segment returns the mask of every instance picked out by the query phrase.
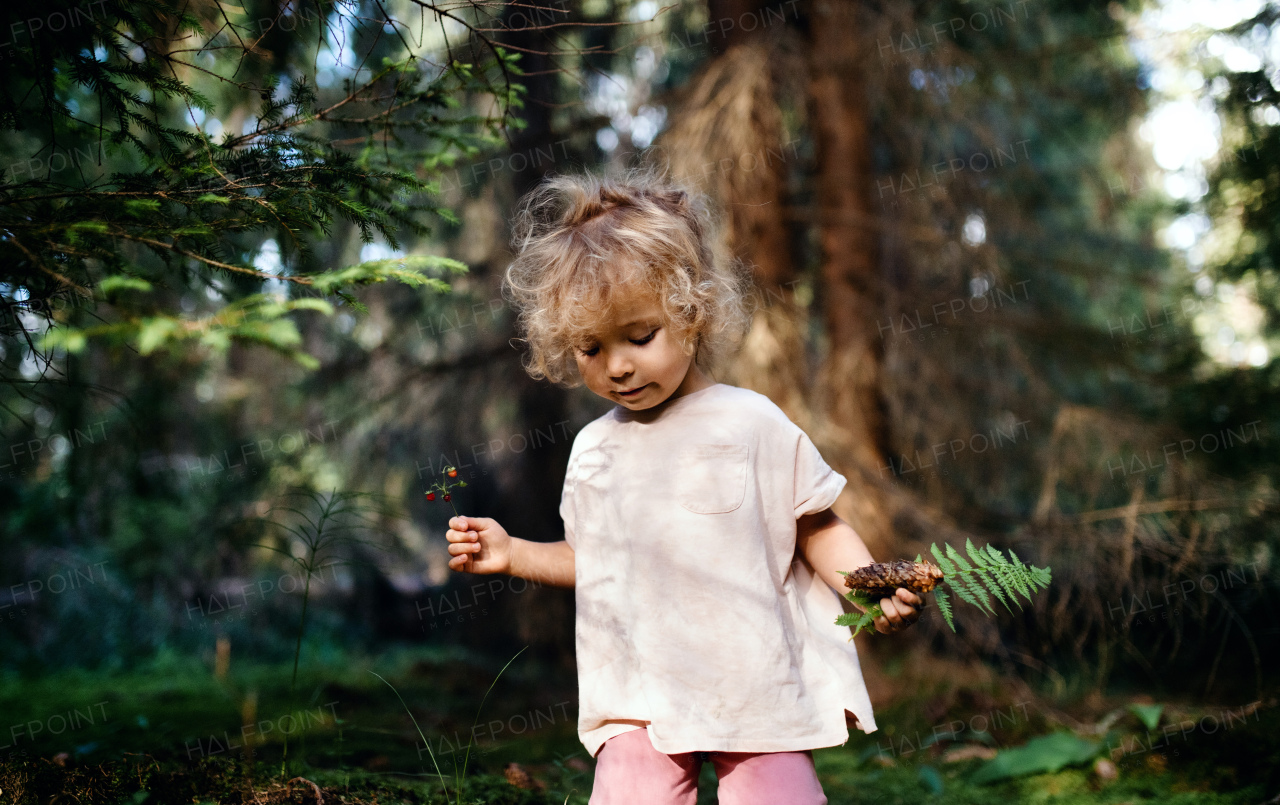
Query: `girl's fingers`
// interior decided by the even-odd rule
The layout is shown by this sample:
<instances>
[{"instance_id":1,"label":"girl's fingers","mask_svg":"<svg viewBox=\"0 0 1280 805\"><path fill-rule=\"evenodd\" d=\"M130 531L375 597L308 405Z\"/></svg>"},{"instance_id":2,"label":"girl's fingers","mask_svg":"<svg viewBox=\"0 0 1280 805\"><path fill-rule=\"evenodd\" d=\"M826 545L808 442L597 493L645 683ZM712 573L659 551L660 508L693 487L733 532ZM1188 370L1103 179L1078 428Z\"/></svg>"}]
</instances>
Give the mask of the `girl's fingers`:
<instances>
[{"instance_id":1,"label":"girl's fingers","mask_svg":"<svg viewBox=\"0 0 1280 805\"><path fill-rule=\"evenodd\" d=\"M449 524L450 528L462 531L481 531L485 530L495 522L490 518L470 517L458 515L450 519Z\"/></svg>"},{"instance_id":2,"label":"girl's fingers","mask_svg":"<svg viewBox=\"0 0 1280 805\"><path fill-rule=\"evenodd\" d=\"M881 608L887 621L895 625L900 625L903 620L898 608L898 601L894 598L885 598L881 600Z\"/></svg>"},{"instance_id":3,"label":"girl's fingers","mask_svg":"<svg viewBox=\"0 0 1280 805\"><path fill-rule=\"evenodd\" d=\"M479 552L482 546L477 542L462 542L450 544L447 548L448 552L454 556L469 556Z\"/></svg>"},{"instance_id":4,"label":"girl's fingers","mask_svg":"<svg viewBox=\"0 0 1280 805\"><path fill-rule=\"evenodd\" d=\"M477 532L473 530L456 530L452 528L446 532L447 540L452 543L467 542L477 542L479 538Z\"/></svg>"},{"instance_id":5,"label":"girl's fingers","mask_svg":"<svg viewBox=\"0 0 1280 805\"><path fill-rule=\"evenodd\" d=\"M919 611L918 606L923 603L919 596L904 588L899 588L895 592L895 596L881 599L880 604L884 615L874 621L878 629L885 633L894 632L911 625L919 618Z\"/></svg>"}]
</instances>

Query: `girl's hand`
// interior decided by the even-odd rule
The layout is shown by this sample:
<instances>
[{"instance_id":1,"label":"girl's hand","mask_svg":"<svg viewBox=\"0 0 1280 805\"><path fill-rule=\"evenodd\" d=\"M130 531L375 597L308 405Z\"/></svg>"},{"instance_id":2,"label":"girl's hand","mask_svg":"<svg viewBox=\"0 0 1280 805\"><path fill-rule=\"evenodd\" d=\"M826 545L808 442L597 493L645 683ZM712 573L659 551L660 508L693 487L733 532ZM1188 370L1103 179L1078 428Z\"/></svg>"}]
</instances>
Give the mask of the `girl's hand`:
<instances>
[{"instance_id":1,"label":"girl's hand","mask_svg":"<svg viewBox=\"0 0 1280 805\"><path fill-rule=\"evenodd\" d=\"M884 614L880 617L875 618L873 622L878 632L885 634L893 633L906 628L915 623L920 618L920 611L924 605L924 600L916 594L905 588L900 587L895 590L894 596L882 598L879 603Z\"/></svg>"},{"instance_id":2,"label":"girl's hand","mask_svg":"<svg viewBox=\"0 0 1280 805\"><path fill-rule=\"evenodd\" d=\"M452 570L480 574L507 573L511 565L511 538L502 526L490 518L457 516L449 520L450 527L446 535L449 542L448 550L451 555L448 565Z\"/></svg>"}]
</instances>

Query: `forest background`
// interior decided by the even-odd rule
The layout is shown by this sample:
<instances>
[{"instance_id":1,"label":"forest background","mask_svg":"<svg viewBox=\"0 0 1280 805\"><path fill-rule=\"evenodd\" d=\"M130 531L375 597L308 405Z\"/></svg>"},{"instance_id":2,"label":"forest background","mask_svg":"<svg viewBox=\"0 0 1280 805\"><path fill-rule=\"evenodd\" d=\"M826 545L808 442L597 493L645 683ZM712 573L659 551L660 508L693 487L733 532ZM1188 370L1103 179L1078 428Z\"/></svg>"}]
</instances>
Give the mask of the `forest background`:
<instances>
[{"instance_id":1,"label":"forest background","mask_svg":"<svg viewBox=\"0 0 1280 805\"><path fill-rule=\"evenodd\" d=\"M1123 702L1138 725L1157 707L1265 712L1275 705L1278 387L1280 303L1280 11L1268 4L707 0L703 2L428 3L417 0L23 3L5 4L0 112L0 665L9 749L93 759L126 749L189 757L216 732L337 702L317 736L347 729L332 765L384 771L400 761L377 741L430 746L395 709L361 723L370 678L341 675L381 668L435 703L413 704L445 734L512 655L508 715L564 704L545 735L569 759L574 741L573 593L518 581L451 574L443 535L453 506L423 495L449 465L460 471L451 504L533 540L560 540L559 494L574 433L608 408L588 392L529 380L499 286L515 202L549 173L659 165L703 192L726 214L725 245L753 267L759 309L739 353L716 377L769 395L850 481L836 507L883 560L926 553L931 542L991 544L1053 571L1053 586L1024 611L992 619L960 609L956 634L931 610L909 634L857 638L877 708L891 708L875 757L902 757L909 724L970 724L969 742L988 747L1054 728L1102 737ZM48 722L102 694L103 720L64 738ZM1031 702L1037 711L1002 734L970 720ZM167 679L202 704L174 711L140 680ZM277 734L236 751L290 752Z\"/></svg>"}]
</instances>

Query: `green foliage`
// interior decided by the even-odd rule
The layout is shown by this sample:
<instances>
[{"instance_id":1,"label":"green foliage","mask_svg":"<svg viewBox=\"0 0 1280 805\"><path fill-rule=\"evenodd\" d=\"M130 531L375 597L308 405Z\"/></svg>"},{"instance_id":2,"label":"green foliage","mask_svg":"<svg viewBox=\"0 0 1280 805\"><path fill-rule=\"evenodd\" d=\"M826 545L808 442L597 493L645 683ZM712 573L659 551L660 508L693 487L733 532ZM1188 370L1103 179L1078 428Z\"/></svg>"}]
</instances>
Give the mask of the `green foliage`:
<instances>
[{"instance_id":1,"label":"green foliage","mask_svg":"<svg viewBox=\"0 0 1280 805\"><path fill-rule=\"evenodd\" d=\"M945 543L945 555L935 544L931 545L930 551L944 572L944 579L939 585L938 594L942 595L941 587L944 583L962 600L975 606L990 615L994 615L988 592L998 598L1008 611L1013 612L1008 603L1009 599L1021 610L1020 594L1032 602L1032 593L1038 588L1047 588L1051 580L1051 569L1024 565L1010 549L1008 560L990 544L981 549L975 547L971 540L966 540L966 552L973 561L972 565L952 546ZM949 604L940 603L939 607L949 627L955 632L954 622Z\"/></svg>"},{"instance_id":2,"label":"green foliage","mask_svg":"<svg viewBox=\"0 0 1280 805\"><path fill-rule=\"evenodd\" d=\"M1008 560L991 545L976 548L971 540L966 540L966 550L972 564L951 545L944 543L945 553L934 543L930 549L945 577L933 591L940 610L949 627L955 631L952 608L943 586L947 585L960 599L977 607L988 615L996 614L990 603L992 595L1010 611L1009 600L1021 610L1019 594L1032 601L1032 593L1039 588L1047 588L1051 580L1051 569L1024 565L1011 549ZM854 613L844 613L836 619L837 625L854 627L852 638L865 629L871 631L875 619L883 615L881 605L861 591L851 590L844 595L862 611ZM918 554L914 561L921 562Z\"/></svg>"},{"instance_id":3,"label":"green foliage","mask_svg":"<svg viewBox=\"0 0 1280 805\"><path fill-rule=\"evenodd\" d=\"M1244 233L1232 238L1232 248L1219 257L1220 264L1207 266L1228 281L1250 280L1266 315L1265 326L1272 336L1280 329L1280 224L1276 212L1280 207L1280 129L1265 117L1280 103L1280 92L1271 76L1275 65L1264 62L1259 70L1243 71L1232 70L1215 60L1206 79L1225 86L1215 105L1224 123L1224 152L1208 175L1210 190L1204 200L1204 208L1213 219L1233 230L1238 226ZM1256 15L1225 29L1223 33L1250 42L1259 30L1269 31L1274 41L1280 10L1275 4L1264 4Z\"/></svg>"},{"instance_id":4,"label":"green foliage","mask_svg":"<svg viewBox=\"0 0 1280 805\"><path fill-rule=\"evenodd\" d=\"M835 625L855 627L851 639L864 630L872 631L874 619L884 614L879 603L874 601L867 595L859 591L851 591L845 594L846 598L859 607L860 611L852 613L844 613L837 617Z\"/></svg>"},{"instance_id":5,"label":"green foliage","mask_svg":"<svg viewBox=\"0 0 1280 805\"><path fill-rule=\"evenodd\" d=\"M1158 725L1164 708L1164 704L1148 704L1132 703L1128 705L1129 711L1139 718L1147 730L1154 730Z\"/></svg>"},{"instance_id":6,"label":"green foliage","mask_svg":"<svg viewBox=\"0 0 1280 805\"><path fill-rule=\"evenodd\" d=\"M460 770L455 763L454 785L455 789L456 805L463 805L463 784L472 746L472 738L485 702L502 674L528 646L516 653L497 674L482 698L472 725L463 762ZM449 801L449 794L444 775L440 770L439 764L431 747L430 742L423 733L413 713L393 685L376 672L370 671L394 691L402 706L409 715L430 756L440 782L446 803Z\"/></svg>"},{"instance_id":7,"label":"green foliage","mask_svg":"<svg viewBox=\"0 0 1280 805\"><path fill-rule=\"evenodd\" d=\"M0 708L16 725L105 699L108 719L62 735L40 734L0 758L0 790L10 794L24 781L26 793L12 798L16 803L48 803L77 793L84 803L125 803L140 788L152 792L151 802L248 802L247 784L257 791L283 791L276 776L281 739L278 729L256 744L252 765L238 752L188 758L184 745L228 733L234 738L242 725L241 696L249 689L258 690L258 718L275 719L298 710L285 705L289 664L264 666L235 646L229 678L219 682L198 659L180 659L117 675L62 672L7 679L0 689ZM1143 747L1169 740L1168 770L1161 774L1147 763L1153 752L1137 751L1121 762L1120 779L1105 784L1079 764L986 783L972 781L984 761L938 762L945 744L970 741L992 744L991 736L965 729L960 735L933 732L920 711L918 695L908 695L876 713L882 732L852 734L848 745L815 749L814 760L829 801L856 805L920 801L974 805L991 801L993 795L1006 802L1042 802L1051 789L1053 802L1065 804L1184 801L1253 804L1266 800L1261 792L1280 750L1280 741L1266 716L1211 734L1140 735ZM305 670L300 684L322 696L302 708L311 712L333 700L339 720L313 724L306 730L311 764L301 774L323 788L325 801L451 803L456 791L443 792L435 774L419 776L421 737L407 741L404 699L434 747L460 745L471 724L487 678L492 679L498 663L481 662L463 650L416 647L369 656L340 653ZM592 787L592 764L573 774L551 757L573 752L584 758L570 719L548 728L481 744L460 789L464 802L545 804L586 803ZM533 679L525 673L517 683L492 688L491 717L523 711ZM500 772L513 759L550 784L546 792L524 791L507 784ZM998 737L1016 754L1041 725L1039 708L1031 707L1032 721ZM390 769L362 770L363 759L386 756ZM64 749L73 755L65 767L48 759ZM258 802L283 802L284 796L262 796ZM391 686L367 672L378 668ZM893 735L881 734L890 724L898 727ZM1138 746L1114 741L1109 747Z\"/></svg>"},{"instance_id":8,"label":"green foliage","mask_svg":"<svg viewBox=\"0 0 1280 805\"><path fill-rule=\"evenodd\" d=\"M1057 771L1065 767L1090 762L1103 748L1103 742L1083 740L1072 733L1059 731L1032 739L1023 746L1002 750L994 758L983 765L969 780L974 784L983 784L1011 778Z\"/></svg>"},{"instance_id":9,"label":"green foliage","mask_svg":"<svg viewBox=\"0 0 1280 805\"><path fill-rule=\"evenodd\" d=\"M273 507L272 512L291 512L300 521L290 525L270 518L265 521L283 530L287 537L274 544L259 546L279 553L294 562L304 574L301 612L299 618L290 686L290 704L294 698L313 578L324 569L343 564L336 549L371 544L370 540L356 534L378 528L376 516L388 512L386 501L374 494L332 490L328 495L306 490L296 490L283 496L290 503ZM289 498L305 498L313 505L314 515L295 507ZM282 765L282 775L288 759L288 739L286 735Z\"/></svg>"},{"instance_id":10,"label":"green foliage","mask_svg":"<svg viewBox=\"0 0 1280 805\"><path fill-rule=\"evenodd\" d=\"M465 265L442 257L415 255L333 269L314 247L352 226L363 243L378 241L399 250L402 237L428 235L430 217L456 223L457 217L433 201L435 167L494 143L524 88L511 83L516 56L499 48L475 49L475 63L451 57L435 67L400 42L371 47L363 68L337 92L320 90L304 73L288 73L286 87L253 43L262 31L250 6L221 8L217 15L174 0L105 1L81 24L11 55L0 88L0 141L9 153L59 154L5 172L0 199L0 302L8 307L75 293L98 321L70 315L45 317L48 331L34 348L79 353L96 340L131 346L143 354L201 346L219 352L235 341L268 346L313 369L318 363L303 351L293 311L310 310L332 316L335 302L363 309L351 293L360 286L391 281L438 293L449 290L447 275L466 271ZM177 292L189 286L211 289L226 300L212 315L189 317L174 310ZM358 4L336 1L318 6L330 26L364 26ZM273 236L281 249L279 267L254 265L258 242ZM487 95L497 101L492 115L468 114L457 98ZM39 18L39 3L7 4L1 22ZM248 113L243 130L211 135L208 121L240 121ZM261 293L273 287L295 298L272 301ZM287 47L317 46L316 37L300 36Z\"/></svg>"}]
</instances>

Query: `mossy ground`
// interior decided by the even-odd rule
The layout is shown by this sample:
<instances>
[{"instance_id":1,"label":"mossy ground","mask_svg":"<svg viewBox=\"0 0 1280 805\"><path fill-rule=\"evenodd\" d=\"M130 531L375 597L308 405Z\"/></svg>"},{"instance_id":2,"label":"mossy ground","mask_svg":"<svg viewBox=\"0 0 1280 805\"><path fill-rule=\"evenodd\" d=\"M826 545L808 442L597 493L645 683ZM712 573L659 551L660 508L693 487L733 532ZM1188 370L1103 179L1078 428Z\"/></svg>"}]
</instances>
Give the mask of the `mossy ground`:
<instances>
[{"instance_id":1,"label":"mossy ground","mask_svg":"<svg viewBox=\"0 0 1280 805\"><path fill-rule=\"evenodd\" d=\"M460 652L413 649L374 658L341 656L304 665L291 698L289 666L239 664L217 679L206 662L171 657L126 673L65 672L38 678L6 677L0 691L0 803L256 803L314 802L317 789L327 803L494 803L532 805L588 802L594 765L576 737L576 692L572 678L532 663L513 664L497 683L477 719L476 708L501 666ZM1271 705L1222 730L1173 730L1157 746L1135 718L1120 719L1116 727L1132 741L1111 754L1120 773L1106 781L1086 765L984 786L968 782L982 759L950 761L957 745L1011 747L1056 728L1061 706L1001 694L999 686L972 685L905 698L877 709L878 731L867 736L854 730L847 745L814 750L816 764L830 803L842 803L1082 803L1263 803L1280 792L1280 733ZM698 805L716 802L713 766L703 766ZM536 787L524 790L508 782L503 770L516 762ZM475 737L460 793L453 785L469 734ZM1169 707L1164 724L1197 717L1193 708ZM950 735L959 723L960 741L928 739L931 734ZM447 779L448 800L435 773L437 765ZM427 752L417 728L427 736L436 759ZM410 706L416 727L395 692Z\"/></svg>"}]
</instances>

